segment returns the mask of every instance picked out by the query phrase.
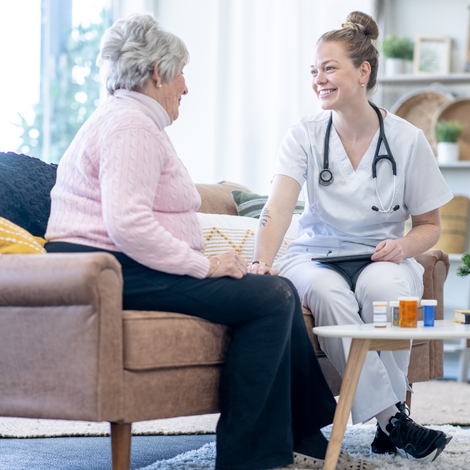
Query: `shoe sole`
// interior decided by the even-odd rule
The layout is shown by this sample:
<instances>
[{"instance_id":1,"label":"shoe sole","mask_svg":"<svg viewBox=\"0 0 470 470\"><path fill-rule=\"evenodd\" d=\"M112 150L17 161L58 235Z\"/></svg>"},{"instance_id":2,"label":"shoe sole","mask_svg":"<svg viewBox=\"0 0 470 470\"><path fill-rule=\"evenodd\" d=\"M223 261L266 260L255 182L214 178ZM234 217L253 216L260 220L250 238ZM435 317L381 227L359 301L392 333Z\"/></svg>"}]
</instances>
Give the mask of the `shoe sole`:
<instances>
[{"instance_id":1,"label":"shoe sole","mask_svg":"<svg viewBox=\"0 0 470 470\"><path fill-rule=\"evenodd\" d=\"M428 463L434 461L440 454L444 449L448 443L452 440L452 436L447 436L449 435L444 434L444 436L440 436L436 441L436 448L429 454L421 458L417 458L409 454L403 449L396 448L397 454L407 459L421 462Z\"/></svg>"}]
</instances>

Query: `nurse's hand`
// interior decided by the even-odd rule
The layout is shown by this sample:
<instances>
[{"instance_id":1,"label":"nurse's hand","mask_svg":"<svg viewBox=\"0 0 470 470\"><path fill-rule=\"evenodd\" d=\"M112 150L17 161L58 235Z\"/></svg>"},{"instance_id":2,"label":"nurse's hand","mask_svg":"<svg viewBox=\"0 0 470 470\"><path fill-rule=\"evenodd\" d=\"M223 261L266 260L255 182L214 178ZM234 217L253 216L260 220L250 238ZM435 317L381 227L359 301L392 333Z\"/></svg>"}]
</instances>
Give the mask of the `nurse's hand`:
<instances>
[{"instance_id":1,"label":"nurse's hand","mask_svg":"<svg viewBox=\"0 0 470 470\"><path fill-rule=\"evenodd\" d=\"M404 257L404 253L402 248L398 240L393 240L389 239L381 242L377 245L376 249L376 253L373 254L371 259L374 261L391 262L398 264L402 262Z\"/></svg>"},{"instance_id":2,"label":"nurse's hand","mask_svg":"<svg viewBox=\"0 0 470 470\"><path fill-rule=\"evenodd\" d=\"M255 263L248 266L248 272L252 274L261 274L274 275L278 275L279 271L278 270L260 263Z\"/></svg>"}]
</instances>

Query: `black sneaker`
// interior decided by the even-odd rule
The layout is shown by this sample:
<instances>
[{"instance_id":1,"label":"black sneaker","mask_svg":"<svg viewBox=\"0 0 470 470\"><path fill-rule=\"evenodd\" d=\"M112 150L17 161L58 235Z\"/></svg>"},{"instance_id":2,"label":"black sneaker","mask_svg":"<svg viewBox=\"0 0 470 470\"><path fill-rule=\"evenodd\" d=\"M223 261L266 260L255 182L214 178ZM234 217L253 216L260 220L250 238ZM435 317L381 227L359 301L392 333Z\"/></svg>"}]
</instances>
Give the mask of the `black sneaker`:
<instances>
[{"instance_id":1,"label":"black sneaker","mask_svg":"<svg viewBox=\"0 0 470 470\"><path fill-rule=\"evenodd\" d=\"M377 422L377 428L375 436L370 449L370 453L381 454L396 454L397 452L396 446L390 441L389 437L380 427ZM395 405L400 412L407 412L409 416L409 411L404 402L399 402Z\"/></svg>"},{"instance_id":2,"label":"black sneaker","mask_svg":"<svg viewBox=\"0 0 470 470\"><path fill-rule=\"evenodd\" d=\"M390 440L388 435L383 432L378 423L377 428L374 439L371 445L370 449L370 453L381 454L396 454L397 452L396 446Z\"/></svg>"},{"instance_id":3,"label":"black sneaker","mask_svg":"<svg viewBox=\"0 0 470 470\"><path fill-rule=\"evenodd\" d=\"M389 434L389 439L396 447L397 453L403 457L424 462L431 462L435 460L452 438L440 431L429 429L419 425L409 418L404 410L400 410L397 414L390 419L386 429Z\"/></svg>"}]
</instances>

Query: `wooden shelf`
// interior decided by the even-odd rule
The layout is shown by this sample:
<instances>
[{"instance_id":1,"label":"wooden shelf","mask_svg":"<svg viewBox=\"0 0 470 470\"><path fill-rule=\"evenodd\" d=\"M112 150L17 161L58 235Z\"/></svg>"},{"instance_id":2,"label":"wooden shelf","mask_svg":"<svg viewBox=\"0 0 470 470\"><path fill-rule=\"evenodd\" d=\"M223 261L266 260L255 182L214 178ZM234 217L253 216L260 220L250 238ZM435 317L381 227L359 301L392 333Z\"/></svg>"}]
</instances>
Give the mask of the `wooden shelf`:
<instances>
[{"instance_id":1,"label":"wooden shelf","mask_svg":"<svg viewBox=\"0 0 470 470\"><path fill-rule=\"evenodd\" d=\"M444 169L466 169L466 168L470 169L470 161L456 161L458 162L448 163L438 163L439 168Z\"/></svg>"},{"instance_id":2,"label":"wooden shelf","mask_svg":"<svg viewBox=\"0 0 470 470\"><path fill-rule=\"evenodd\" d=\"M470 85L470 73L450 73L452 74L438 75L427 75L403 74L392 76L379 76L377 80L379 84L401 85L428 84L436 82L450 84L466 83Z\"/></svg>"}]
</instances>

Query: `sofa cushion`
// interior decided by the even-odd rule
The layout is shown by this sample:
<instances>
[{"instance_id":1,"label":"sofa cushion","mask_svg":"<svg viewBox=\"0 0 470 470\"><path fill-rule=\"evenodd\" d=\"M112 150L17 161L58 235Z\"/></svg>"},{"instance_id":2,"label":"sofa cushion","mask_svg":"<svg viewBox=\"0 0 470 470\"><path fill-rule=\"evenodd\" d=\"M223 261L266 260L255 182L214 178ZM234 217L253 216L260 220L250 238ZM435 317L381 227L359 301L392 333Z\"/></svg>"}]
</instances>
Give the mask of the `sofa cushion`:
<instances>
[{"instance_id":1,"label":"sofa cushion","mask_svg":"<svg viewBox=\"0 0 470 470\"><path fill-rule=\"evenodd\" d=\"M230 343L231 335L229 328L219 324L212 323L197 317L181 314L165 312L137 311L123 311L124 333L124 368L128 370L144 370L205 365L224 364Z\"/></svg>"},{"instance_id":2,"label":"sofa cushion","mask_svg":"<svg viewBox=\"0 0 470 470\"><path fill-rule=\"evenodd\" d=\"M259 225L259 220L249 217L245 217L220 214L206 214L198 213L197 215L205 240L205 247L203 251L205 256L217 256L231 250L235 250L248 264L252 261L253 255L255 235ZM275 259L277 259L285 254L288 244L296 238L298 221L299 215L294 215Z\"/></svg>"},{"instance_id":3,"label":"sofa cushion","mask_svg":"<svg viewBox=\"0 0 470 470\"><path fill-rule=\"evenodd\" d=\"M39 237L34 237L27 231L17 225L2 217L0 217L0 254L36 254L47 253L43 247L45 241L43 238L39 243Z\"/></svg>"},{"instance_id":4,"label":"sofa cushion","mask_svg":"<svg viewBox=\"0 0 470 470\"><path fill-rule=\"evenodd\" d=\"M261 212L268 199L268 195L261 195L253 193L249 193L242 190L232 190L231 192L237 208L238 214L240 216L259 218ZM298 201L294 210L294 214L302 214L304 210L305 202L303 201Z\"/></svg>"},{"instance_id":5,"label":"sofa cushion","mask_svg":"<svg viewBox=\"0 0 470 470\"><path fill-rule=\"evenodd\" d=\"M232 190L242 190L249 193L249 189L241 185L225 181L223 181L216 184L196 184L196 187L201 197L201 205L198 211L202 213L223 214L237 215L237 209L230 192Z\"/></svg>"},{"instance_id":6,"label":"sofa cushion","mask_svg":"<svg viewBox=\"0 0 470 470\"><path fill-rule=\"evenodd\" d=\"M34 236L44 237L50 212L51 203L50 192L55 183L56 178L57 164L48 164L36 158L9 152L11 153L0 153L0 216L5 218L18 225L29 232Z\"/></svg>"}]
</instances>

